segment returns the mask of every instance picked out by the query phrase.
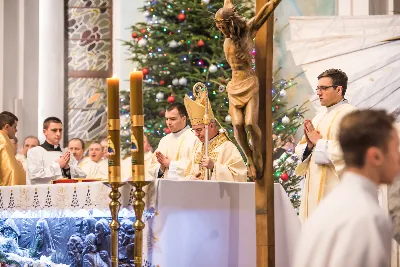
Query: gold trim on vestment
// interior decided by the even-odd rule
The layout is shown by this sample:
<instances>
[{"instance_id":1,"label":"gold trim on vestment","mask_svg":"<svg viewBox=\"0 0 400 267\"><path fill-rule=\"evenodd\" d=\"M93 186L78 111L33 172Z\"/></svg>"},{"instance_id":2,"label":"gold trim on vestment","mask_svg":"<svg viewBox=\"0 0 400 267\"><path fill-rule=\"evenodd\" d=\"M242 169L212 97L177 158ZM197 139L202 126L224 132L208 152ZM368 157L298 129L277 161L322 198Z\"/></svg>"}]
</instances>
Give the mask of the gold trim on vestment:
<instances>
[{"instance_id":1,"label":"gold trim on vestment","mask_svg":"<svg viewBox=\"0 0 400 267\"><path fill-rule=\"evenodd\" d=\"M208 150L208 156L214 163L218 160L219 152L214 152L215 149L227 141L229 141L228 137L224 134L220 133L213 139L209 145ZM200 165L204 154L205 154L205 149L204 144L203 142L201 152L197 152L195 158L195 164L199 164ZM199 179L200 179L204 180L205 176L205 170L207 169L200 166L200 171L201 175Z\"/></svg>"},{"instance_id":2,"label":"gold trim on vestment","mask_svg":"<svg viewBox=\"0 0 400 267\"><path fill-rule=\"evenodd\" d=\"M322 170L320 182L320 186L318 196L317 203L318 205L320 201L324 192L325 186L324 187L326 176L327 169L326 171L327 166L325 164L323 167L322 165ZM338 111L337 112L332 120L330 125L328 129L327 138L327 140L331 140L331 128L335 120L339 114L343 109L342 109Z\"/></svg>"}]
</instances>

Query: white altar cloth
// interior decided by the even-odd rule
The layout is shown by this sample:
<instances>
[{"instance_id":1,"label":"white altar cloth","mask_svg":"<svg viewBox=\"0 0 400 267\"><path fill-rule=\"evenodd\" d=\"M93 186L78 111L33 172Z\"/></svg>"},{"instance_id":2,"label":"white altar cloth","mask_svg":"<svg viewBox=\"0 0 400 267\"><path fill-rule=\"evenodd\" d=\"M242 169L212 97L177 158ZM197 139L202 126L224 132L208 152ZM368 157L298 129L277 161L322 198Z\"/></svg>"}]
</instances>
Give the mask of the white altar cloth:
<instances>
[{"instance_id":1,"label":"white altar cloth","mask_svg":"<svg viewBox=\"0 0 400 267\"><path fill-rule=\"evenodd\" d=\"M217 182L211 181L181 181L159 180L147 187L148 196L146 197L147 207L154 208L156 216L148 220L144 232L144 266L203 267L256 267L255 192L254 183ZM300 222L284 190L280 185L275 184L275 193L276 267L288 267L293 255L294 247L300 227Z\"/></svg>"}]
</instances>

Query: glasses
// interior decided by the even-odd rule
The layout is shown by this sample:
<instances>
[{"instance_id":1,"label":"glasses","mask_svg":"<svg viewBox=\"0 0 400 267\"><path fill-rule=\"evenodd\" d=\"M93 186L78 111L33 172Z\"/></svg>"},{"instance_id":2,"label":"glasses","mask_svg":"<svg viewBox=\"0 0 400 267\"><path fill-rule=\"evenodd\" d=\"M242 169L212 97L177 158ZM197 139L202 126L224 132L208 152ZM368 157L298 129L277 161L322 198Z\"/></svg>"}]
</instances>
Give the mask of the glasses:
<instances>
[{"instance_id":1,"label":"glasses","mask_svg":"<svg viewBox=\"0 0 400 267\"><path fill-rule=\"evenodd\" d=\"M192 132L196 134L199 134L206 128L205 127L201 128L191 129Z\"/></svg>"},{"instance_id":2,"label":"glasses","mask_svg":"<svg viewBox=\"0 0 400 267\"><path fill-rule=\"evenodd\" d=\"M331 85L333 86L316 86L318 87L314 90L318 91L316 92L320 91L324 92L328 90L330 88L335 88L335 89L339 86L335 85Z\"/></svg>"}]
</instances>

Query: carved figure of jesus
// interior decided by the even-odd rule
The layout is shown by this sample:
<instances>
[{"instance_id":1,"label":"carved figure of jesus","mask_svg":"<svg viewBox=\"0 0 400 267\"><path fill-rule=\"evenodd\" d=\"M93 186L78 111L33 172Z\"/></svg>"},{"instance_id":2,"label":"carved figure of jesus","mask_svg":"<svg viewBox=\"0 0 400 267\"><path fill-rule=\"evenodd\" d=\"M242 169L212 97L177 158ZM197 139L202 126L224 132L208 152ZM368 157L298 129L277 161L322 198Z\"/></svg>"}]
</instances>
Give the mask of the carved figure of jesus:
<instances>
[{"instance_id":1,"label":"carved figure of jesus","mask_svg":"<svg viewBox=\"0 0 400 267\"><path fill-rule=\"evenodd\" d=\"M238 14L231 0L224 0L224 7L218 10L215 16L215 21L217 28L225 35L224 50L226 59L232 70L232 78L227 87L229 102L229 114L231 115L235 138L245 154L248 165L248 176L253 179L261 177L263 172L263 162L261 150L261 131L258 125L259 105L259 86L258 79L255 73L252 69L252 60L251 51L253 47L253 41L258 31L277 7L281 0L271 0L263 6L256 16L247 21L246 19ZM249 133L252 145L251 147L247 138L246 127Z\"/></svg>"}]
</instances>

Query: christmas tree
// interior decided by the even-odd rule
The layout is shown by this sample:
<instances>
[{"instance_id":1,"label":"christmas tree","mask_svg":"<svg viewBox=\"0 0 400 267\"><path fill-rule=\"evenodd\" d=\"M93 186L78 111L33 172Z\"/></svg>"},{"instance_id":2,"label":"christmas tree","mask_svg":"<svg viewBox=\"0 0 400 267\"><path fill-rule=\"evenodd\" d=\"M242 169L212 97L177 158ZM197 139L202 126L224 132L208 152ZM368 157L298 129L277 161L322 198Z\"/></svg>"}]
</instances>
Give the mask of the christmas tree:
<instances>
[{"instance_id":1,"label":"christmas tree","mask_svg":"<svg viewBox=\"0 0 400 267\"><path fill-rule=\"evenodd\" d=\"M215 116L233 138L233 133L228 112L228 98L225 89L231 75L231 70L225 59L223 48L224 37L215 26L214 15L218 9L223 6L223 1L198 0L194 1L168 0L155 0L147 3L141 10L147 18L147 22L142 22L132 26L132 40L123 42L132 54L130 60L137 62L144 75L145 88L144 95L145 123L145 133L150 137L149 141L153 147L157 147L159 140L170 132L165 124L164 117L166 106L175 101L183 102L185 94L193 97L192 88L195 83L202 82L208 87L209 96ZM253 15L253 6L248 4L241 6L239 2L238 7L241 13L249 17ZM121 100L122 113L126 113L129 103L125 95ZM122 140L123 150L129 148L129 139ZM129 138L129 134L123 136Z\"/></svg>"},{"instance_id":2,"label":"christmas tree","mask_svg":"<svg viewBox=\"0 0 400 267\"><path fill-rule=\"evenodd\" d=\"M175 101L183 102L185 94L193 97L192 88L195 83L202 82L208 87L209 98L216 118L227 131L233 141L234 140L231 119L228 113L229 102L225 88L231 77L231 70L225 59L223 48L224 37L215 26L214 15L223 5L223 1L197 0L192 1L170 0L155 0L149 2L140 9L145 15L148 21L138 23L132 26L132 39L122 42L128 48L132 56L128 59L136 63L143 72L145 85L144 96L145 132L152 146L156 148L161 138L169 133L164 117L166 108L169 104ZM275 137L285 141L291 139L302 121L303 108L294 107L286 110L286 90L295 86L294 78L288 80L276 79L278 71L275 76L272 108L274 119L273 132ZM298 183L301 178L294 176L293 172L296 162L289 164L288 158L293 160L293 148L287 150L277 142L273 157L282 157L274 170L276 181L281 183L290 197L294 207L298 207ZM121 92L121 146L122 155L128 155L130 150L129 101L129 92ZM236 6L240 13L249 18L254 16L254 4L243 1L235 1ZM251 52L255 57L254 48Z\"/></svg>"},{"instance_id":3,"label":"christmas tree","mask_svg":"<svg viewBox=\"0 0 400 267\"><path fill-rule=\"evenodd\" d=\"M274 162L274 179L276 183L280 183L283 187L288 195L295 209L297 210L300 204L300 197L299 193L301 189L299 183L304 178L293 174L299 160L294 153L295 142L294 135L299 127L303 122L303 114L307 111L304 106L287 108L286 94L287 94L286 90L292 88L296 85L295 80L297 76L288 80L280 79L273 82L272 99L273 129L274 150L273 154ZM275 76L279 75L277 72Z\"/></svg>"}]
</instances>

